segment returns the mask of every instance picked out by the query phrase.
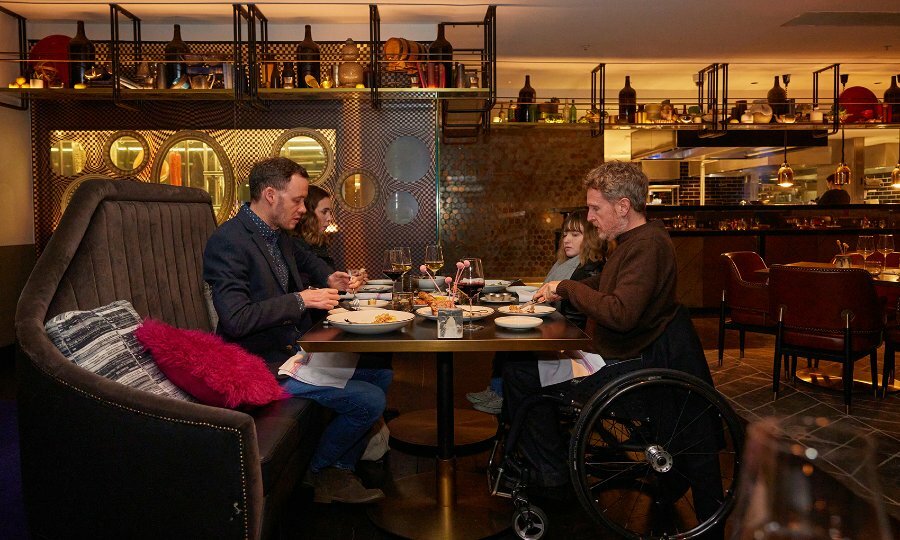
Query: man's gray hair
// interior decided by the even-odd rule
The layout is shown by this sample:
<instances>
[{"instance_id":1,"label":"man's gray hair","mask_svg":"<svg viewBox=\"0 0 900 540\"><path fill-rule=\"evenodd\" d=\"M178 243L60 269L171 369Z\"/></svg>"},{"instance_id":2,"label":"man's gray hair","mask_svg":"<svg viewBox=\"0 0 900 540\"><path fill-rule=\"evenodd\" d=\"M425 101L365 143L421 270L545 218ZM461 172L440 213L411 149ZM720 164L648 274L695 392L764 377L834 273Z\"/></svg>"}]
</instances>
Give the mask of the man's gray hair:
<instances>
[{"instance_id":1,"label":"man's gray hair","mask_svg":"<svg viewBox=\"0 0 900 540\"><path fill-rule=\"evenodd\" d=\"M631 203L631 207L640 214L645 214L648 191L649 179L636 164L627 162L611 161L596 167L587 174L583 182L585 188L598 190L610 202L614 202L626 197Z\"/></svg>"}]
</instances>

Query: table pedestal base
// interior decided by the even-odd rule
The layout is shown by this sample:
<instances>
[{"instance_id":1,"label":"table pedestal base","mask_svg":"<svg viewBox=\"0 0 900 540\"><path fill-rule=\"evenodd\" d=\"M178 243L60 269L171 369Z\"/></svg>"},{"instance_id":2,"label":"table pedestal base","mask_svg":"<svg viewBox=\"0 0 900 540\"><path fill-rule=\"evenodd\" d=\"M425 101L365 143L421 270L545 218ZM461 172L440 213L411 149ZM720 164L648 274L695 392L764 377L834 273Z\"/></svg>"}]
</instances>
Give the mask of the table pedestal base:
<instances>
[{"instance_id":1,"label":"table pedestal base","mask_svg":"<svg viewBox=\"0 0 900 540\"><path fill-rule=\"evenodd\" d=\"M807 368L797 368L796 375L797 379L803 382L814 386L827 388L839 392L843 392L843 380L840 371L840 364L833 364L836 368L836 373L832 373L822 369L813 367ZM866 379L855 376L852 387L853 393L872 393L872 387L871 380ZM887 392L890 393L900 392L900 385L896 379L887 386ZM879 373L879 392L882 382L881 376Z\"/></svg>"},{"instance_id":2,"label":"table pedestal base","mask_svg":"<svg viewBox=\"0 0 900 540\"><path fill-rule=\"evenodd\" d=\"M455 495L456 503L445 507L439 506L435 496L436 472L428 472L397 480L384 488L386 499L368 509L369 516L378 527L393 534L407 538L428 540L437 539L472 540L496 535L510 526L514 509L509 499L489 496L486 477L482 474L456 472Z\"/></svg>"},{"instance_id":3,"label":"table pedestal base","mask_svg":"<svg viewBox=\"0 0 900 540\"><path fill-rule=\"evenodd\" d=\"M497 430L497 421L495 416L469 409L453 409L454 423L453 427L454 451L456 455L465 455L482 451L490 447ZM428 450L432 456L438 447L437 421L437 411L433 409L425 409L403 414L389 423L393 448L395 442Z\"/></svg>"}]
</instances>

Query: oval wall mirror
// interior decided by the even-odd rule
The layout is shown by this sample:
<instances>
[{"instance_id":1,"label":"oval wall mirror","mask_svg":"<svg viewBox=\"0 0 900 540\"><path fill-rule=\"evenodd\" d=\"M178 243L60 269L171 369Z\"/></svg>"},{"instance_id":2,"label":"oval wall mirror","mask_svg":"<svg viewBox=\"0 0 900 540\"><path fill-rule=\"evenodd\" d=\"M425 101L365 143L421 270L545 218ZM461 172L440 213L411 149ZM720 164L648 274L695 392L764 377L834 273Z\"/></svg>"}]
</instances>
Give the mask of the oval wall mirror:
<instances>
[{"instance_id":1,"label":"oval wall mirror","mask_svg":"<svg viewBox=\"0 0 900 540\"><path fill-rule=\"evenodd\" d=\"M288 158L303 166L307 170L311 183L318 183L331 175L334 159L331 146L324 136L315 130L305 129L294 129L286 132L275 142L273 155Z\"/></svg>"},{"instance_id":2,"label":"oval wall mirror","mask_svg":"<svg viewBox=\"0 0 900 540\"><path fill-rule=\"evenodd\" d=\"M85 168L87 157L84 147L80 142L72 140L61 140L50 146L51 167L54 173L60 176L74 176L80 174Z\"/></svg>"},{"instance_id":3,"label":"oval wall mirror","mask_svg":"<svg viewBox=\"0 0 900 540\"><path fill-rule=\"evenodd\" d=\"M354 170L345 174L339 183L341 199L346 206L351 209L357 211L367 208L373 203L377 195L377 184L372 174L363 170Z\"/></svg>"},{"instance_id":4,"label":"oval wall mirror","mask_svg":"<svg viewBox=\"0 0 900 540\"><path fill-rule=\"evenodd\" d=\"M107 141L103 157L107 166L115 172L124 175L135 175L147 165L149 150L148 144L145 138L137 132L125 131L115 132Z\"/></svg>"},{"instance_id":5,"label":"oval wall mirror","mask_svg":"<svg viewBox=\"0 0 900 540\"><path fill-rule=\"evenodd\" d=\"M222 147L212 138L201 132L190 131L176 133L163 144L162 151L156 158L152 178L159 183L205 189L210 195L218 224L224 222L230 215L235 205L235 190L233 172Z\"/></svg>"},{"instance_id":6,"label":"oval wall mirror","mask_svg":"<svg viewBox=\"0 0 900 540\"><path fill-rule=\"evenodd\" d=\"M403 225L413 222L417 216L419 208L419 204L415 198L411 193L404 191L396 191L388 196L385 208L385 212L389 220L394 223L399 225Z\"/></svg>"},{"instance_id":7,"label":"oval wall mirror","mask_svg":"<svg viewBox=\"0 0 900 540\"><path fill-rule=\"evenodd\" d=\"M431 168L432 162L431 154L423 141L416 137L410 136L402 136L393 140L385 153L384 162L388 173L394 178L402 182L415 182L425 176Z\"/></svg>"}]
</instances>

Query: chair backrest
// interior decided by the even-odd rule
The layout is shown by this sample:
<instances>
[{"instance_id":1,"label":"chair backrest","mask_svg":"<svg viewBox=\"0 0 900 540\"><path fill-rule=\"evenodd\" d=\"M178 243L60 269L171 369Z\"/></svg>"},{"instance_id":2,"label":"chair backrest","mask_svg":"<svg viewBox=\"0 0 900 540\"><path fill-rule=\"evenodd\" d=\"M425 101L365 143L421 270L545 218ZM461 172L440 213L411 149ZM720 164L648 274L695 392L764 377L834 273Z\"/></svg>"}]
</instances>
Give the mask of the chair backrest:
<instances>
[{"instance_id":1,"label":"chair backrest","mask_svg":"<svg viewBox=\"0 0 900 540\"><path fill-rule=\"evenodd\" d=\"M770 314L777 322L780 316L785 328L785 340L789 343L798 336L805 342L809 342L804 337L816 335L833 337L832 344L836 344L842 339L848 316L854 342L854 349L879 341L883 325L883 316L880 302L871 277L864 269L813 268L776 265L771 267L769 282L771 302ZM829 347L816 342L825 348Z\"/></svg>"},{"instance_id":2,"label":"chair backrest","mask_svg":"<svg viewBox=\"0 0 900 540\"><path fill-rule=\"evenodd\" d=\"M739 251L722 253L721 255L728 282L732 279L748 282L765 282L768 278L756 271L767 268L765 261L756 252L748 251Z\"/></svg>"},{"instance_id":3,"label":"chair backrest","mask_svg":"<svg viewBox=\"0 0 900 540\"><path fill-rule=\"evenodd\" d=\"M125 180L88 180L78 188L53 236L39 259L20 300L18 318L30 316L42 323L59 313L77 309L90 309L118 300L129 300L142 317L149 316L182 327L213 331L203 295L202 255L206 242L216 226L209 195L202 190Z\"/></svg>"}]
</instances>

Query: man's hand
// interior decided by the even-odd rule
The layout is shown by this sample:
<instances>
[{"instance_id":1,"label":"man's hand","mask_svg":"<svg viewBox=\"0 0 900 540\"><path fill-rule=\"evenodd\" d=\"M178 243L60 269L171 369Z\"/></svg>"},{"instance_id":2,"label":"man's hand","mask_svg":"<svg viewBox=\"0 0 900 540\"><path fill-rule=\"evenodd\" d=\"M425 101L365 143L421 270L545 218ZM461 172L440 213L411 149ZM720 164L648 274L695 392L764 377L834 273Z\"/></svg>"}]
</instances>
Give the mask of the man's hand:
<instances>
[{"instance_id":1,"label":"man's hand","mask_svg":"<svg viewBox=\"0 0 900 540\"><path fill-rule=\"evenodd\" d=\"M562 298L556 293L556 289L560 281L552 281L545 284L533 295L533 299L537 302L554 302L559 300Z\"/></svg>"},{"instance_id":2,"label":"man's hand","mask_svg":"<svg viewBox=\"0 0 900 540\"><path fill-rule=\"evenodd\" d=\"M331 288L341 291L345 291L351 288L351 278L349 274L345 272L337 271L328 276L327 281L327 285Z\"/></svg>"},{"instance_id":3,"label":"man's hand","mask_svg":"<svg viewBox=\"0 0 900 540\"><path fill-rule=\"evenodd\" d=\"M298 292L307 308L314 308L328 310L335 308L338 304L339 297L337 289L331 288L324 288L320 289L309 289Z\"/></svg>"}]
</instances>

